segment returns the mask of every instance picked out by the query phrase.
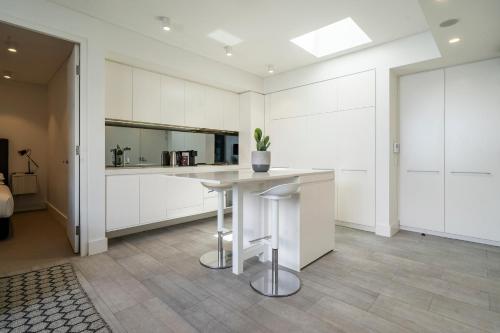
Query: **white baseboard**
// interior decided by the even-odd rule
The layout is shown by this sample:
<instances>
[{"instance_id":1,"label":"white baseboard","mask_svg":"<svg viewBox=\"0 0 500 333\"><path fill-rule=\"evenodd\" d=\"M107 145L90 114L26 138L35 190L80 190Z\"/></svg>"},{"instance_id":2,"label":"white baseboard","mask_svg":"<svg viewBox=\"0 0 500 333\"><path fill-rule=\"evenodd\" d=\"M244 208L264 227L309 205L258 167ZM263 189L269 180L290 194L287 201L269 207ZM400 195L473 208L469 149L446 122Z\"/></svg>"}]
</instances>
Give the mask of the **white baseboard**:
<instances>
[{"instance_id":1,"label":"white baseboard","mask_svg":"<svg viewBox=\"0 0 500 333\"><path fill-rule=\"evenodd\" d=\"M376 235L382 236L385 237L391 237L395 235L399 230L400 229L399 226L387 225L377 224L375 230Z\"/></svg>"},{"instance_id":2,"label":"white baseboard","mask_svg":"<svg viewBox=\"0 0 500 333\"><path fill-rule=\"evenodd\" d=\"M399 229L408 231L427 234L447 238L454 239L471 242L483 244L495 246L500 246L500 242L496 241L488 240L472 237L453 234L448 233L444 232L435 231L424 229L405 226L401 225Z\"/></svg>"},{"instance_id":3,"label":"white baseboard","mask_svg":"<svg viewBox=\"0 0 500 333\"><path fill-rule=\"evenodd\" d=\"M60 225L64 228L68 227L67 226L67 216L64 214L53 205L49 202L46 202L47 208L49 212Z\"/></svg>"},{"instance_id":4,"label":"white baseboard","mask_svg":"<svg viewBox=\"0 0 500 333\"><path fill-rule=\"evenodd\" d=\"M107 237L102 239L95 240L93 241L89 241L88 246L88 255L93 255L105 252L108 250L108 241Z\"/></svg>"},{"instance_id":5,"label":"white baseboard","mask_svg":"<svg viewBox=\"0 0 500 333\"><path fill-rule=\"evenodd\" d=\"M354 223L337 220L336 221L336 225L342 226L350 228L355 229L372 232L376 231L374 230L376 229L372 226L368 226Z\"/></svg>"}]
</instances>

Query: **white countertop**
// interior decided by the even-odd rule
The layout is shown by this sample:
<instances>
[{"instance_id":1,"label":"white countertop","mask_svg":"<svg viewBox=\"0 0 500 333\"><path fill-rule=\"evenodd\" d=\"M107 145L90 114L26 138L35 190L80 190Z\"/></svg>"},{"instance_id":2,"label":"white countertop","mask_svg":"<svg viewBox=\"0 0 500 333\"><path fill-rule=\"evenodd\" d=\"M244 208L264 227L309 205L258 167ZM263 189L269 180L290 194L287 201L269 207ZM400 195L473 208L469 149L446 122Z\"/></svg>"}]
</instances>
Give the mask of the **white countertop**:
<instances>
[{"instance_id":1,"label":"white countertop","mask_svg":"<svg viewBox=\"0 0 500 333\"><path fill-rule=\"evenodd\" d=\"M160 167L162 166L154 167L106 167L105 171L105 175L131 175L138 174L136 175L145 174L170 174L168 175L191 173L201 173L223 171L233 171L243 169L249 169L251 166L233 165L198 165L200 166L184 167L179 166L175 167L168 166Z\"/></svg>"},{"instance_id":2,"label":"white countertop","mask_svg":"<svg viewBox=\"0 0 500 333\"><path fill-rule=\"evenodd\" d=\"M230 183L237 183L261 181L275 180L310 175L331 173L334 174L333 170L300 169L280 168L272 168L267 172L255 172L251 169L230 170L220 171L202 172L180 173L175 174L174 176L179 177L188 178L204 182L217 184Z\"/></svg>"}]
</instances>

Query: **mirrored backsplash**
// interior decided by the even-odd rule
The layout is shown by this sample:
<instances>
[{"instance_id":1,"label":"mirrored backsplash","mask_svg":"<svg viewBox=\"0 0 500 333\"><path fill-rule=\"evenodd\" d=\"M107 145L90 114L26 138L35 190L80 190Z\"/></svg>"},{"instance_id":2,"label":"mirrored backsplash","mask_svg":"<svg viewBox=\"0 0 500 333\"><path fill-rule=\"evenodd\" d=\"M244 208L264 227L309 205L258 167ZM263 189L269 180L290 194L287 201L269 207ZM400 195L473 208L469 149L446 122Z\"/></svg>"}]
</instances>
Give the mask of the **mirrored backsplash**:
<instances>
[{"instance_id":1,"label":"mirrored backsplash","mask_svg":"<svg viewBox=\"0 0 500 333\"><path fill-rule=\"evenodd\" d=\"M169 166L176 165L185 166L189 165L238 164L238 135L223 133L198 133L160 129L150 129L131 127L114 126L106 125L105 139L106 143L106 166L128 167Z\"/></svg>"}]
</instances>

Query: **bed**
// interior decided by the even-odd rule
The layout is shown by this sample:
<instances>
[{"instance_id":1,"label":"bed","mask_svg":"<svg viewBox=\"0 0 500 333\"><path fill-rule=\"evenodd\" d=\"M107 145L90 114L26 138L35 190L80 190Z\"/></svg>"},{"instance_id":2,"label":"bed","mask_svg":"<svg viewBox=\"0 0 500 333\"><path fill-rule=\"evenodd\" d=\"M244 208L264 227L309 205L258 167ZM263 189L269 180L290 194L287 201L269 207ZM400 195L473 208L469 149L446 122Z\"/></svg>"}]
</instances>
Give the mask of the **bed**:
<instances>
[{"instance_id":1,"label":"bed","mask_svg":"<svg viewBox=\"0 0 500 333\"><path fill-rule=\"evenodd\" d=\"M14 203L12 195L9 187L8 180L9 171L8 168L8 139L0 139L0 240L8 238L11 233L11 229L10 218L12 216L14 208Z\"/></svg>"}]
</instances>

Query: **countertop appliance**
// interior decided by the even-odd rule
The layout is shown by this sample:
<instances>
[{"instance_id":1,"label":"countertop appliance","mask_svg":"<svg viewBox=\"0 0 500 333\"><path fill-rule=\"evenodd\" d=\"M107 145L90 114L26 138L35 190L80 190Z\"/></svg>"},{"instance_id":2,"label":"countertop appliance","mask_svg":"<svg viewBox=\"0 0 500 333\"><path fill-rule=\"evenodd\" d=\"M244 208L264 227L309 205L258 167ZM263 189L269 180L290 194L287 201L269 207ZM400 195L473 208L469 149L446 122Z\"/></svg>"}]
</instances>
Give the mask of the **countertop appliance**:
<instances>
[{"instance_id":1,"label":"countertop appliance","mask_svg":"<svg viewBox=\"0 0 500 333\"><path fill-rule=\"evenodd\" d=\"M178 151L177 154L177 165L182 166L195 166L196 164L195 160L197 155L197 151L193 150L189 150L187 151Z\"/></svg>"}]
</instances>

